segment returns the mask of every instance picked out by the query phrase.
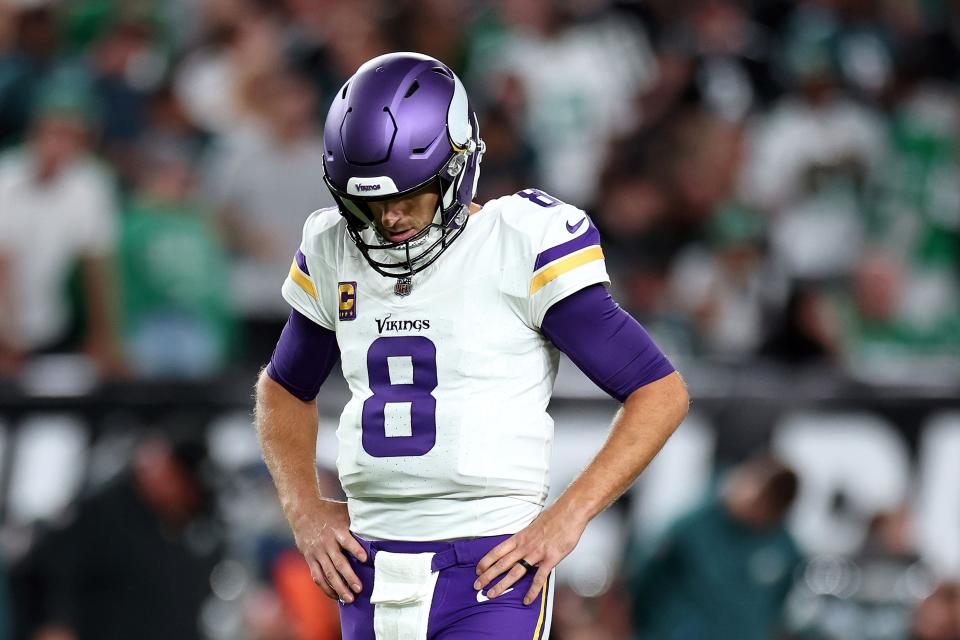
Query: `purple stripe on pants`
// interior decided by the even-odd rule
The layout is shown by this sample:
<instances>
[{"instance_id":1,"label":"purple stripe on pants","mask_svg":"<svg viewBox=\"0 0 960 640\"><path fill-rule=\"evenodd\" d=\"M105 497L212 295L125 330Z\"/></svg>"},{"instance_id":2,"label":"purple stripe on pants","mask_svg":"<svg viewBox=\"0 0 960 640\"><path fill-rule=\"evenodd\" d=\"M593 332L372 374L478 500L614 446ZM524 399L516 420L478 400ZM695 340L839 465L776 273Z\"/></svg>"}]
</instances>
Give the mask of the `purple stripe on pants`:
<instances>
[{"instance_id":1,"label":"purple stripe on pants","mask_svg":"<svg viewBox=\"0 0 960 640\"><path fill-rule=\"evenodd\" d=\"M542 640L547 621L541 621L541 601L547 594L543 593L529 606L523 605L523 598L532 583L533 575L529 573L516 583L512 590L494 599L487 599L472 588L476 575L476 565L487 552L511 536L503 535L450 542L369 541L356 537L367 553L368 561L362 564L351 556L347 556L363 587L352 605L340 605L341 632L344 640L374 640L374 606L369 602L374 580L374 556L380 550L396 553L415 553L434 552L433 569L439 572L429 615L427 640L499 639L506 640ZM539 635L534 638L539 623ZM543 611L544 619L550 612Z\"/></svg>"}]
</instances>

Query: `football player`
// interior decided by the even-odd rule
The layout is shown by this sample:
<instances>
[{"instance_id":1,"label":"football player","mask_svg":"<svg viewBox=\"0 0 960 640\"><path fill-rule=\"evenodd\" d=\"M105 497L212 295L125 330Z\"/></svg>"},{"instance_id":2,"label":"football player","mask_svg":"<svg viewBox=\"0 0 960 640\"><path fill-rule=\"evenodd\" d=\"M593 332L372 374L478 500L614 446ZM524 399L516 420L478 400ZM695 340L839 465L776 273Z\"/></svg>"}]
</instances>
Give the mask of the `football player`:
<instances>
[{"instance_id":1,"label":"football player","mask_svg":"<svg viewBox=\"0 0 960 640\"><path fill-rule=\"evenodd\" d=\"M294 309L257 387L257 427L266 460L297 543L322 591L341 602L342 635L347 640L402 638L543 638L549 634L553 569L575 547L587 523L627 489L686 415L688 399L681 377L641 327L611 299L598 232L584 212L533 188L480 205L473 202L484 146L463 85L446 64L416 53L393 53L367 61L336 94L325 123L324 180L339 206L310 214L282 292ZM553 423L546 411L562 350L604 391L623 403L603 448L556 502L545 508ZM347 503L326 499L318 490L315 455L317 427L315 395L339 358L351 395L339 419L337 469Z\"/></svg>"}]
</instances>

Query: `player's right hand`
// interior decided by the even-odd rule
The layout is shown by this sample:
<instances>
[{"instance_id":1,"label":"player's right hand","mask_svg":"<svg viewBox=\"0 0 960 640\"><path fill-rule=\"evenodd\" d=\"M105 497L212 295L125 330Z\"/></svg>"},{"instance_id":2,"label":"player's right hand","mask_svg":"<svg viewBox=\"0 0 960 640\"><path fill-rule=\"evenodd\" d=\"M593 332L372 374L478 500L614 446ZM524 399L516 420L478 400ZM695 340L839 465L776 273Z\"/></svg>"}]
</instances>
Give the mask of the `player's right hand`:
<instances>
[{"instance_id":1,"label":"player's right hand","mask_svg":"<svg viewBox=\"0 0 960 640\"><path fill-rule=\"evenodd\" d=\"M310 516L304 518L293 527L296 542L307 563L314 581L328 597L348 604L354 602L354 593L359 593L362 589L362 585L344 554L345 550L361 562L366 562L366 553L349 531L349 517L346 503L323 499Z\"/></svg>"}]
</instances>

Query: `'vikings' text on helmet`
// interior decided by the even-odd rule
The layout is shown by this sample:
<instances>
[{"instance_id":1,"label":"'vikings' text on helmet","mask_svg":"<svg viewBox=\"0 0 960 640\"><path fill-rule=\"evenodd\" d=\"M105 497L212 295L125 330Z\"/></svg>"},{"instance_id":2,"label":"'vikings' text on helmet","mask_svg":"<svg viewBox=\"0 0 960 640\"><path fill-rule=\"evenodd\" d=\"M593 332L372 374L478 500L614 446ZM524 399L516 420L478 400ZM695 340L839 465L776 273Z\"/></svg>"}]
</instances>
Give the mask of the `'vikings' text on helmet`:
<instances>
[{"instance_id":1,"label":"'vikings' text on helmet","mask_svg":"<svg viewBox=\"0 0 960 640\"><path fill-rule=\"evenodd\" d=\"M405 52L382 55L367 62L341 87L328 112L324 133L324 178L348 224L350 236L372 267L384 276L407 277L433 263L464 229L468 218L468 207L475 194L484 144L480 138L478 124L461 81L445 64L422 54ZM378 234L368 202L375 200L402 198L432 184L440 197L432 223L411 238L394 244Z\"/></svg>"}]
</instances>

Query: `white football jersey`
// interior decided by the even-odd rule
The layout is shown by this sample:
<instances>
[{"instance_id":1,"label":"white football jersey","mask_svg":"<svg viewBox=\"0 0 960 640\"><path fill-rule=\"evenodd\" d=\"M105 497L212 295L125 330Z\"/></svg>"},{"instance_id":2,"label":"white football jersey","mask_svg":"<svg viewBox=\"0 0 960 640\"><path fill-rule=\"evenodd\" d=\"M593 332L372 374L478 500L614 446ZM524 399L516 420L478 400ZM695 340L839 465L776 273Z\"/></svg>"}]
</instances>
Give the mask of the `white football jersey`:
<instances>
[{"instance_id":1,"label":"white football jersey","mask_svg":"<svg viewBox=\"0 0 960 640\"><path fill-rule=\"evenodd\" d=\"M435 263L413 277L409 295L395 294L396 279L379 275L370 267L347 234L346 222L336 209L318 210L307 219L300 251L283 286L283 296L296 310L337 334L343 373L352 395L339 420L337 465L354 532L367 538L420 541L485 536L517 532L539 514L548 491L553 422L546 410L557 371L559 352L538 330L545 314L553 303L588 285L609 282L597 231L584 212L533 189L491 201L471 216L463 233Z\"/></svg>"}]
</instances>

